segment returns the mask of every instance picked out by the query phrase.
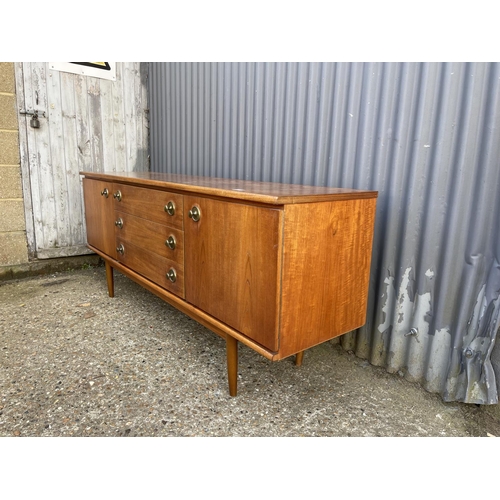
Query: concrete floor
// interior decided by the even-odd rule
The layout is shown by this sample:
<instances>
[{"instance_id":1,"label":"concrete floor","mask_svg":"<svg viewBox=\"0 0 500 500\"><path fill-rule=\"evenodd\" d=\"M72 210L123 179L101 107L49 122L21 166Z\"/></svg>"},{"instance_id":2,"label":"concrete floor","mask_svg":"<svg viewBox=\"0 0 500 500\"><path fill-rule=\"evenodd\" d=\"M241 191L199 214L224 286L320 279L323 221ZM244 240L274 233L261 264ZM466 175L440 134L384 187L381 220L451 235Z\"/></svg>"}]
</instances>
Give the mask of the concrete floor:
<instances>
[{"instance_id":1,"label":"concrete floor","mask_svg":"<svg viewBox=\"0 0 500 500\"><path fill-rule=\"evenodd\" d=\"M0 436L390 436L500 436L500 419L496 408L443 402L439 396L346 352L335 342L328 342L306 351L303 367L295 367L292 358L273 363L241 344L240 348L238 397L232 398L228 395L225 358L225 341L115 271L115 298L108 298L104 267L82 269L0 282Z\"/></svg>"}]
</instances>

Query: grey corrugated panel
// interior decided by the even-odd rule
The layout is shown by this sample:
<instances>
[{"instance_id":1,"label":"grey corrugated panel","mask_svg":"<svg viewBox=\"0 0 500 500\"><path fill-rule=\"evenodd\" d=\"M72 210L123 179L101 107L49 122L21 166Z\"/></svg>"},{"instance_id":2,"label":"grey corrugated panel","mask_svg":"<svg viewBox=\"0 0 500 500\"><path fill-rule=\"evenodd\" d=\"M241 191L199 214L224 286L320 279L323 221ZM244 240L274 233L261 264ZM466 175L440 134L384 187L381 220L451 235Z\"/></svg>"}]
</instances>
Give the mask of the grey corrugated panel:
<instances>
[{"instance_id":1,"label":"grey corrugated panel","mask_svg":"<svg viewBox=\"0 0 500 500\"><path fill-rule=\"evenodd\" d=\"M500 368L490 362L500 357L493 344L500 324L500 105L500 63L378 63L151 63L150 72L152 170L157 171L379 190L367 321L364 327L341 338L342 346L392 372L404 372L406 377L448 400L490 404L498 402L495 373ZM404 336L417 327L418 336Z\"/></svg>"}]
</instances>

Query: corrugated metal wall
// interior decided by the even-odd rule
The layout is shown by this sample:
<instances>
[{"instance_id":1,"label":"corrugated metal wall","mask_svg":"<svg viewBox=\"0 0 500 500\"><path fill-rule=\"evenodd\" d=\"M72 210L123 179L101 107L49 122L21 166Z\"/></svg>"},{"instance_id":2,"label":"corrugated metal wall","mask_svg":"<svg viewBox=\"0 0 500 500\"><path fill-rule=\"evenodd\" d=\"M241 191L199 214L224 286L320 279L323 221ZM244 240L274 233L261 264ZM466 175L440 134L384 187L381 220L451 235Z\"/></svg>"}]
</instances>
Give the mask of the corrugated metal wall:
<instances>
[{"instance_id":1,"label":"corrugated metal wall","mask_svg":"<svg viewBox=\"0 0 500 500\"><path fill-rule=\"evenodd\" d=\"M500 319L500 63L150 63L149 79L150 101L151 167L154 171L379 190L367 324L363 328L342 337L343 347L392 372L403 372L408 380L420 382L427 390L441 394L444 400L486 404L497 403L497 384L500 374L500 355L494 343ZM419 333L408 335L413 327Z\"/></svg>"}]
</instances>

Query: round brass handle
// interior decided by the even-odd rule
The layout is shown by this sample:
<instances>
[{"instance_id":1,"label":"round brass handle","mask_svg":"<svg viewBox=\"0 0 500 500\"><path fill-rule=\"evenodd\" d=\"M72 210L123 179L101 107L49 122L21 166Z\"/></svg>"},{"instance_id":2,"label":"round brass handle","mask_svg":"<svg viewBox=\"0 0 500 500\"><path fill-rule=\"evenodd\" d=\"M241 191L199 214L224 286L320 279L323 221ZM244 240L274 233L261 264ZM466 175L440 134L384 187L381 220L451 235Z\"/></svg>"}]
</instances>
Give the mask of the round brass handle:
<instances>
[{"instance_id":1,"label":"round brass handle","mask_svg":"<svg viewBox=\"0 0 500 500\"><path fill-rule=\"evenodd\" d=\"M200 219L201 214L199 209L197 206L193 206L189 211L188 214L189 218L191 218L194 222L198 222Z\"/></svg>"},{"instance_id":2,"label":"round brass handle","mask_svg":"<svg viewBox=\"0 0 500 500\"><path fill-rule=\"evenodd\" d=\"M123 244L120 244L116 249L117 252L123 255L124 253L124 249L125 251Z\"/></svg>"},{"instance_id":3,"label":"round brass handle","mask_svg":"<svg viewBox=\"0 0 500 500\"><path fill-rule=\"evenodd\" d=\"M172 268L166 273L166 277L173 283L175 283L176 279L176 271Z\"/></svg>"},{"instance_id":4,"label":"round brass handle","mask_svg":"<svg viewBox=\"0 0 500 500\"><path fill-rule=\"evenodd\" d=\"M106 188L101 191L101 196L105 196L103 197L108 198L109 194L109 190Z\"/></svg>"},{"instance_id":5,"label":"round brass handle","mask_svg":"<svg viewBox=\"0 0 500 500\"><path fill-rule=\"evenodd\" d=\"M115 222L115 226L119 227L121 229L123 226L123 220L120 218L118 218Z\"/></svg>"},{"instance_id":6,"label":"round brass handle","mask_svg":"<svg viewBox=\"0 0 500 500\"><path fill-rule=\"evenodd\" d=\"M174 250L176 246L176 241L174 236L172 235L170 235L165 242L165 245L172 250Z\"/></svg>"},{"instance_id":7,"label":"round brass handle","mask_svg":"<svg viewBox=\"0 0 500 500\"><path fill-rule=\"evenodd\" d=\"M113 194L113 196L117 201L121 201L122 197L122 195L120 191L119 190L117 191Z\"/></svg>"},{"instance_id":8,"label":"round brass handle","mask_svg":"<svg viewBox=\"0 0 500 500\"><path fill-rule=\"evenodd\" d=\"M175 204L171 201L170 201L165 205L164 210L171 216L173 216L175 213Z\"/></svg>"}]
</instances>

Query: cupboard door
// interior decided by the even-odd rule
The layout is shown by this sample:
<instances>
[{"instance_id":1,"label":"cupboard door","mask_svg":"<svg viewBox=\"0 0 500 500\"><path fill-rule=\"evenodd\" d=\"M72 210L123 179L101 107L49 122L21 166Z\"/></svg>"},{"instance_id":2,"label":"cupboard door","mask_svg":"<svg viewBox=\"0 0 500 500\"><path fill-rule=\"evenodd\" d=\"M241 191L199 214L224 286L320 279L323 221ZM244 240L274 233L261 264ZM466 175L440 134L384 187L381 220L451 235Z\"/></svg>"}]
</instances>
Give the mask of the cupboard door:
<instances>
[{"instance_id":1,"label":"cupboard door","mask_svg":"<svg viewBox=\"0 0 500 500\"><path fill-rule=\"evenodd\" d=\"M84 178L83 183L85 211L87 234L87 242L111 257L116 258L116 253L113 206L113 183Z\"/></svg>"},{"instance_id":2,"label":"cupboard door","mask_svg":"<svg viewBox=\"0 0 500 500\"><path fill-rule=\"evenodd\" d=\"M187 301L269 349L274 351L278 350L278 320L279 284L281 261L282 223L282 210L241 204L185 195L185 292ZM195 206L199 212L199 221L195 213L189 212Z\"/></svg>"}]
</instances>

